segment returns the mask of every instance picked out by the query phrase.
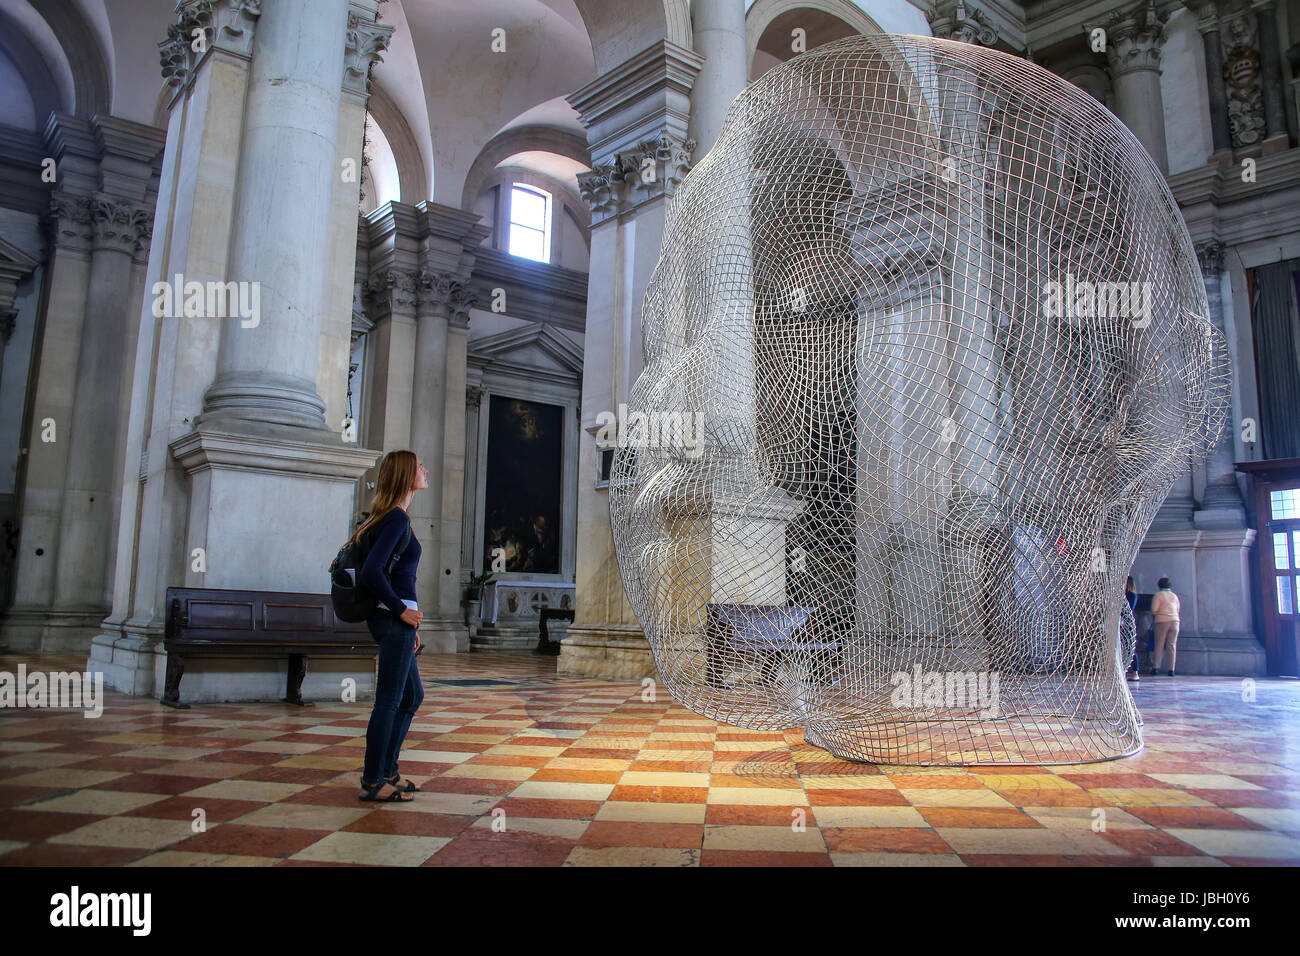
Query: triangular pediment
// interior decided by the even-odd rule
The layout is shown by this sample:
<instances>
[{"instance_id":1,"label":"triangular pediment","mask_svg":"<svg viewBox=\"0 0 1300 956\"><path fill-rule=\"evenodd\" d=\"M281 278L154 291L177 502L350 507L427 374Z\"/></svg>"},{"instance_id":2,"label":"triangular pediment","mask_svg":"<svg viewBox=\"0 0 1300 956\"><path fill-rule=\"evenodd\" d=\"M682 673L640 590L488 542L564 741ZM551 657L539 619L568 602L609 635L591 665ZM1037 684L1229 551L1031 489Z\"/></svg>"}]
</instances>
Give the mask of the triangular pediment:
<instances>
[{"instance_id":1,"label":"triangular pediment","mask_svg":"<svg viewBox=\"0 0 1300 956\"><path fill-rule=\"evenodd\" d=\"M470 363L484 367L499 364L515 366L528 366L545 369L557 369L575 374L581 374L583 360L582 349L568 337L544 324L536 324L484 337L469 343L468 352Z\"/></svg>"}]
</instances>

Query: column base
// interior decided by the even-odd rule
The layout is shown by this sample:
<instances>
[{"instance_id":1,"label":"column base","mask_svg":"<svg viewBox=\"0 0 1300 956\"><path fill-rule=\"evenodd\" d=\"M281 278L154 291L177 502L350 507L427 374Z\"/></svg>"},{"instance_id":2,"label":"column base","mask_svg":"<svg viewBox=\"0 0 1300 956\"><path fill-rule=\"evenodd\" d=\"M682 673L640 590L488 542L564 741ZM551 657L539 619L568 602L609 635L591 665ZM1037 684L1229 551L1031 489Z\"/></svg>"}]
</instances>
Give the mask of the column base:
<instances>
[{"instance_id":1,"label":"column base","mask_svg":"<svg viewBox=\"0 0 1300 956\"><path fill-rule=\"evenodd\" d=\"M87 653L96 634L100 632L104 619L109 616L110 608L71 609L12 607L0 621L0 647L8 651L50 654L67 653Z\"/></svg>"},{"instance_id":2,"label":"column base","mask_svg":"<svg viewBox=\"0 0 1300 956\"><path fill-rule=\"evenodd\" d=\"M563 676L596 678L614 681L638 681L648 677L658 681L658 675L649 646L640 628L614 625L575 625L568 627L568 634L561 643L561 649L557 664L557 673Z\"/></svg>"},{"instance_id":3,"label":"column base","mask_svg":"<svg viewBox=\"0 0 1300 956\"><path fill-rule=\"evenodd\" d=\"M426 649L425 653L441 654L466 653L472 649L469 631L463 621L452 619L439 619L431 621L425 618L419 630L420 638Z\"/></svg>"},{"instance_id":4,"label":"column base","mask_svg":"<svg viewBox=\"0 0 1300 956\"><path fill-rule=\"evenodd\" d=\"M1199 530L1222 530L1243 529L1247 526L1243 507L1218 507L1202 509L1195 512L1193 518L1193 526Z\"/></svg>"}]
</instances>

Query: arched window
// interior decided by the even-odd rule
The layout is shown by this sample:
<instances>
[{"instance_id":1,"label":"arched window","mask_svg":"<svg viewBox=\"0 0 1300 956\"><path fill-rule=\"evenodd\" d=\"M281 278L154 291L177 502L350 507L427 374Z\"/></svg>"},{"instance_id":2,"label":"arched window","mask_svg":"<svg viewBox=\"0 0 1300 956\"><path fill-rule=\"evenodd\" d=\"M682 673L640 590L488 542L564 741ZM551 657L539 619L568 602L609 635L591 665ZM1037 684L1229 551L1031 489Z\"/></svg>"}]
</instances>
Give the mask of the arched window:
<instances>
[{"instance_id":1,"label":"arched window","mask_svg":"<svg viewBox=\"0 0 1300 956\"><path fill-rule=\"evenodd\" d=\"M511 188L509 214L509 252L514 255L538 261L550 262L550 239L551 195L543 190L515 182Z\"/></svg>"}]
</instances>

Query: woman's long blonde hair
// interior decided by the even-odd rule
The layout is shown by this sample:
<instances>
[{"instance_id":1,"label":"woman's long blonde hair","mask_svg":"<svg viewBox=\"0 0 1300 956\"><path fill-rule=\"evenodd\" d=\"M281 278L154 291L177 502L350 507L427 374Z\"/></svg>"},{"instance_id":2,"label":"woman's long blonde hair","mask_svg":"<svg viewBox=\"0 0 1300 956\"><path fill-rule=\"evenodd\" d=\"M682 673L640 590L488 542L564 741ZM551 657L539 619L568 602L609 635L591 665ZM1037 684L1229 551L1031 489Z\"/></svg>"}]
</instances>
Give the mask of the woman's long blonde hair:
<instances>
[{"instance_id":1,"label":"woman's long blonde hair","mask_svg":"<svg viewBox=\"0 0 1300 956\"><path fill-rule=\"evenodd\" d=\"M396 507L414 486L418 467L418 456L411 450L395 450L386 454L380 463L375 492L368 518L361 524L350 539L349 544L356 542L365 533Z\"/></svg>"}]
</instances>

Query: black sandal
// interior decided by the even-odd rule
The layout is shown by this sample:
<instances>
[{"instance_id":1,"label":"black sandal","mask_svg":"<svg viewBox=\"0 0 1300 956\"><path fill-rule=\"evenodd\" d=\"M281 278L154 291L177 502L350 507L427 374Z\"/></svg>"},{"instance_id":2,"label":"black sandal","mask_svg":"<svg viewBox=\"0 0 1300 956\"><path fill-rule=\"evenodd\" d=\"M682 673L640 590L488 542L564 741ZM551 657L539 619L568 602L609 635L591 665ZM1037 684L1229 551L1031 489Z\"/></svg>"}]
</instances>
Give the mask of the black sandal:
<instances>
[{"instance_id":1,"label":"black sandal","mask_svg":"<svg viewBox=\"0 0 1300 956\"><path fill-rule=\"evenodd\" d=\"M369 786L363 780L362 785L362 792L358 799L367 802L409 802L413 798L408 791L396 787L388 797L379 797L378 793L386 786L394 786L389 781L384 780Z\"/></svg>"},{"instance_id":2,"label":"black sandal","mask_svg":"<svg viewBox=\"0 0 1300 956\"><path fill-rule=\"evenodd\" d=\"M390 778L387 778L385 782L404 792L409 793L419 792L420 788L411 780L406 780L403 787L403 782L399 773Z\"/></svg>"}]
</instances>

